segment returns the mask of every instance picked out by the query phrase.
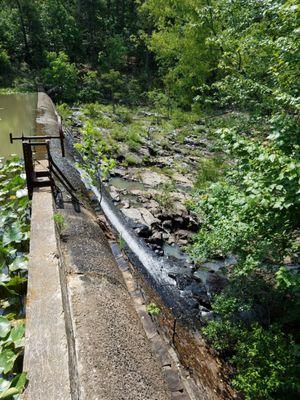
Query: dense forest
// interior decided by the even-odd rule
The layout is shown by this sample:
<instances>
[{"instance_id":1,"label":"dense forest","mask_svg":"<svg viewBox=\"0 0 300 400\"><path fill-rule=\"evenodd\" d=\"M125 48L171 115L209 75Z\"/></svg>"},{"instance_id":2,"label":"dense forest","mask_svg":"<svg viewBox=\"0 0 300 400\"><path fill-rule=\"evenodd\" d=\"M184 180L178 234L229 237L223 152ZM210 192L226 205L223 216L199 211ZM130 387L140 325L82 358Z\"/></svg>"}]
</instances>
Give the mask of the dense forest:
<instances>
[{"instance_id":1,"label":"dense forest","mask_svg":"<svg viewBox=\"0 0 300 400\"><path fill-rule=\"evenodd\" d=\"M171 118L181 112L193 113L199 119L209 120L211 132L217 145L230 161L226 169L212 178L208 184L195 186L189 207L201 217L202 225L187 247L191 257L198 263L217 257L236 256L236 262L227 272L230 282L213 300L214 319L209 320L202 329L202 334L219 355L233 367L232 385L248 399L293 399L299 396L299 329L299 294L300 202L300 132L299 128L300 54L300 6L297 0L51 0L0 0L0 82L2 87L20 90L34 90L37 84L43 85L57 103L101 103L126 106L132 109L141 104L157 108Z\"/></svg>"}]
</instances>

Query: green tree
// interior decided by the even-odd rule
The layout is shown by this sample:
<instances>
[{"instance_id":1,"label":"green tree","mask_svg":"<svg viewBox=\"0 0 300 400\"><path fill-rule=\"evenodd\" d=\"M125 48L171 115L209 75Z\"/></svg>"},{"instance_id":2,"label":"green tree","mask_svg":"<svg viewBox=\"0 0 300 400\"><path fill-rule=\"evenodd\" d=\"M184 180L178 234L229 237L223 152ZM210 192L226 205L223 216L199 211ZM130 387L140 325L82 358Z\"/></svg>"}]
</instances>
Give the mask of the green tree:
<instances>
[{"instance_id":1,"label":"green tree","mask_svg":"<svg viewBox=\"0 0 300 400\"><path fill-rule=\"evenodd\" d=\"M62 51L58 53L52 52L47 53L46 56L48 66L42 70L42 76L43 84L50 88L55 97L60 100L65 101L70 101L74 100L76 96L77 80L77 70L75 64L70 63L68 56Z\"/></svg>"}]
</instances>

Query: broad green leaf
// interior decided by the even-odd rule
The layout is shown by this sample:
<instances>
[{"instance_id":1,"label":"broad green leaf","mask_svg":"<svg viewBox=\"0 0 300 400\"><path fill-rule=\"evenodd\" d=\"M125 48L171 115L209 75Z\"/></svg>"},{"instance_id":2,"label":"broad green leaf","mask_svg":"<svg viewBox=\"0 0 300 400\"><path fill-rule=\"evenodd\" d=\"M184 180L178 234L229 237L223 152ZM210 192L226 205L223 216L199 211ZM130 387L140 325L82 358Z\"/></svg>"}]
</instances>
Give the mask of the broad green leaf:
<instances>
[{"instance_id":1,"label":"broad green leaf","mask_svg":"<svg viewBox=\"0 0 300 400\"><path fill-rule=\"evenodd\" d=\"M22 256L18 256L13 262L13 263L9 265L9 270L13 272L13 271L22 270L27 270L27 258L26 258Z\"/></svg>"},{"instance_id":2,"label":"broad green leaf","mask_svg":"<svg viewBox=\"0 0 300 400\"><path fill-rule=\"evenodd\" d=\"M11 381L9 381L3 378L0 378L0 393L1 393L8 389L11 385Z\"/></svg>"},{"instance_id":3,"label":"broad green leaf","mask_svg":"<svg viewBox=\"0 0 300 400\"><path fill-rule=\"evenodd\" d=\"M7 399L11 398L11 396L15 395L19 393L20 393L19 389L15 388L10 388L1 394L0 395L0 399Z\"/></svg>"},{"instance_id":4,"label":"broad green leaf","mask_svg":"<svg viewBox=\"0 0 300 400\"><path fill-rule=\"evenodd\" d=\"M0 316L0 336L1 338L5 338L10 331L11 327L11 324L9 320L8 322L8 319L2 316Z\"/></svg>"},{"instance_id":5,"label":"broad green leaf","mask_svg":"<svg viewBox=\"0 0 300 400\"><path fill-rule=\"evenodd\" d=\"M10 349L4 349L0 354L0 373L2 373L6 374L11 371L14 365L15 359L16 361L17 355Z\"/></svg>"},{"instance_id":6,"label":"broad green leaf","mask_svg":"<svg viewBox=\"0 0 300 400\"><path fill-rule=\"evenodd\" d=\"M22 372L22 373L17 375L12 379L11 386L12 386L17 389L19 389L18 390L20 394L23 390L26 384L27 380L27 374L26 372Z\"/></svg>"},{"instance_id":7,"label":"broad green leaf","mask_svg":"<svg viewBox=\"0 0 300 400\"><path fill-rule=\"evenodd\" d=\"M22 236L21 227L19 222L14 222L14 223L5 228L3 236L3 245L6 246L9 244L14 243L20 243L22 240Z\"/></svg>"},{"instance_id":8,"label":"broad green leaf","mask_svg":"<svg viewBox=\"0 0 300 400\"><path fill-rule=\"evenodd\" d=\"M15 346L15 348L22 347L24 343L23 342L25 341L23 341L25 330L25 325L22 323L18 323L17 325L13 327L10 333L8 340L13 342Z\"/></svg>"}]
</instances>

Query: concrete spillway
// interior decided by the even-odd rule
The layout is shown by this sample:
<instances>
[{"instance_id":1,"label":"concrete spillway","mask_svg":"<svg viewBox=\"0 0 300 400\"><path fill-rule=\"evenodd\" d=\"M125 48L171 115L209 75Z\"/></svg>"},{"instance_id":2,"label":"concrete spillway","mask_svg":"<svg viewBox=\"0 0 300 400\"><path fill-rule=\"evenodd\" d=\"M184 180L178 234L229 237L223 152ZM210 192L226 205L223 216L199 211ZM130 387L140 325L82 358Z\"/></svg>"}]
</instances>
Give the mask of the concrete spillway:
<instances>
[{"instance_id":1,"label":"concrete spillway","mask_svg":"<svg viewBox=\"0 0 300 400\"><path fill-rule=\"evenodd\" d=\"M169 273L174 270L174 266L166 260L159 257L150 249L146 245L136 234L131 228L120 210L116 208L102 183L98 179L98 185L94 184L90 176L81 168L76 164L75 168L78 172L83 183L88 191L91 191L97 200L103 212L108 220L120 237L124 240L134 259L135 266L140 269L140 271L152 286L159 294L163 299L166 306L173 310L174 316L182 320L186 323L193 325L193 311L184 297L176 286L176 281L169 276Z\"/></svg>"}]
</instances>

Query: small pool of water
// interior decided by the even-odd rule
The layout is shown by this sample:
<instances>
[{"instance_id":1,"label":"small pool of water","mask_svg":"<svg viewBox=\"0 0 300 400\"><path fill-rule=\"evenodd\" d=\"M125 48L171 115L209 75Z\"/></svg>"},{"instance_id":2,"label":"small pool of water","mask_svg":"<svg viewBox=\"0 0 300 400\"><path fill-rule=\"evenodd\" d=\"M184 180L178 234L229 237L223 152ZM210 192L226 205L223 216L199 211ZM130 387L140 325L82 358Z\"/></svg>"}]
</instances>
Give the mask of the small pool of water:
<instances>
[{"instance_id":1,"label":"small pool of water","mask_svg":"<svg viewBox=\"0 0 300 400\"><path fill-rule=\"evenodd\" d=\"M130 192L132 190L139 190L144 191L145 189L145 187L143 183L135 181L128 180L118 177L112 177L109 182L110 186L113 186L117 188L118 189L125 189Z\"/></svg>"},{"instance_id":2,"label":"small pool of water","mask_svg":"<svg viewBox=\"0 0 300 400\"><path fill-rule=\"evenodd\" d=\"M20 141L15 141L12 145L9 140L9 133L13 133L14 136L21 136L22 132L26 135L35 135L35 125L37 102L37 93L14 93L12 94L0 94L0 157L8 157L12 154L22 155L22 146Z\"/></svg>"}]
</instances>

